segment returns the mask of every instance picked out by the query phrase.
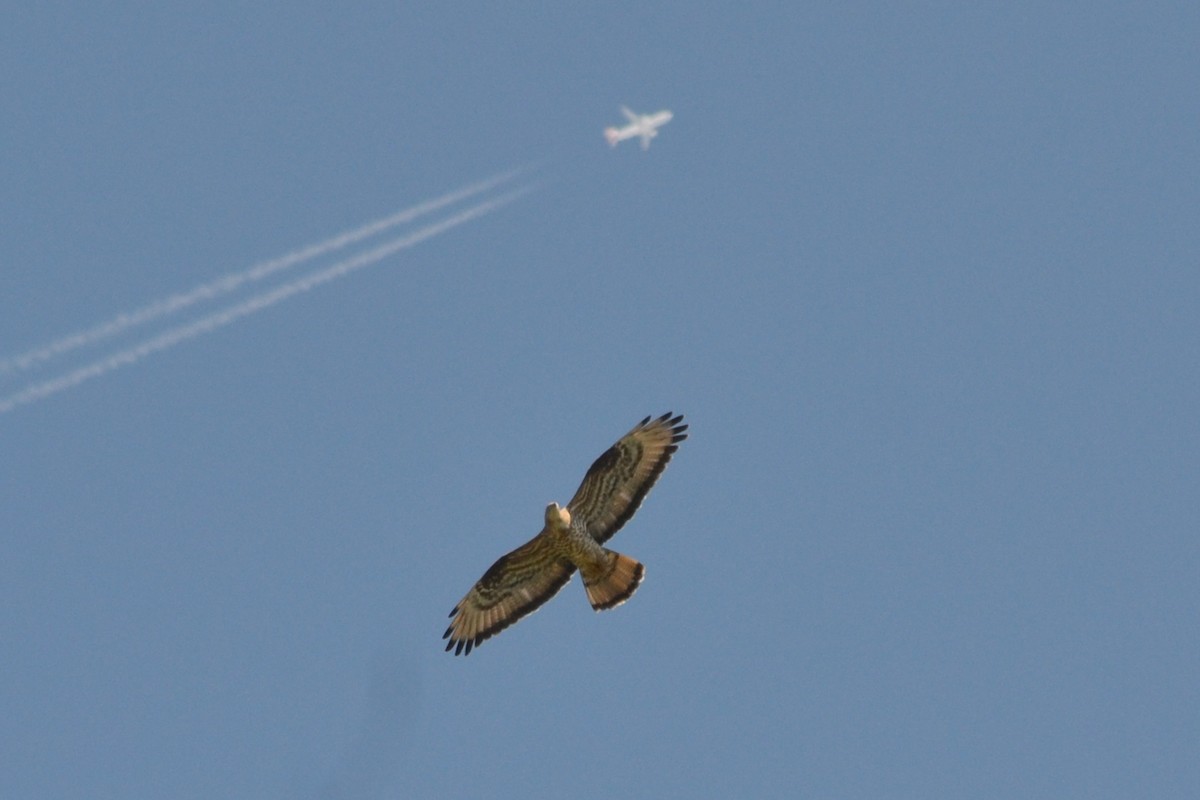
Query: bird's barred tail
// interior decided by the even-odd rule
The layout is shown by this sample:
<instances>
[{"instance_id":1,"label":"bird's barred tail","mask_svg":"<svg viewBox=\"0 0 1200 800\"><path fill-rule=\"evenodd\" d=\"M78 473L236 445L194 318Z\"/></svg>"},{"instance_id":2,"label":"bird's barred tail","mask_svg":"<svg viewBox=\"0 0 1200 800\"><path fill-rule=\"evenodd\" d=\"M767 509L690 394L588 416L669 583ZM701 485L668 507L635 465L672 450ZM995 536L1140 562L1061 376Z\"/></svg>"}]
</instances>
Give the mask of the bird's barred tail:
<instances>
[{"instance_id":1,"label":"bird's barred tail","mask_svg":"<svg viewBox=\"0 0 1200 800\"><path fill-rule=\"evenodd\" d=\"M607 566L593 574L589 569L581 571L588 598L594 610L599 611L610 609L622 604L634 594L644 577L644 565L632 558L605 548Z\"/></svg>"}]
</instances>

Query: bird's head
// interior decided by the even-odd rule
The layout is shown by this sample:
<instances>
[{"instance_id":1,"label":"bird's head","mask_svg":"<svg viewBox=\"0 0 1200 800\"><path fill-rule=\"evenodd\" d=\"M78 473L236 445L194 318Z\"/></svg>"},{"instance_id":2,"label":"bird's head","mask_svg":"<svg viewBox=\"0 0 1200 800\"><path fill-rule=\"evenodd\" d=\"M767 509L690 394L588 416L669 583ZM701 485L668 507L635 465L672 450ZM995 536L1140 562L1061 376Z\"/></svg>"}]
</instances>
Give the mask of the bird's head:
<instances>
[{"instance_id":1,"label":"bird's head","mask_svg":"<svg viewBox=\"0 0 1200 800\"><path fill-rule=\"evenodd\" d=\"M556 529L567 528L571 525L571 516L569 510L560 506L556 502L552 502L546 506L545 517L545 523L548 528Z\"/></svg>"}]
</instances>

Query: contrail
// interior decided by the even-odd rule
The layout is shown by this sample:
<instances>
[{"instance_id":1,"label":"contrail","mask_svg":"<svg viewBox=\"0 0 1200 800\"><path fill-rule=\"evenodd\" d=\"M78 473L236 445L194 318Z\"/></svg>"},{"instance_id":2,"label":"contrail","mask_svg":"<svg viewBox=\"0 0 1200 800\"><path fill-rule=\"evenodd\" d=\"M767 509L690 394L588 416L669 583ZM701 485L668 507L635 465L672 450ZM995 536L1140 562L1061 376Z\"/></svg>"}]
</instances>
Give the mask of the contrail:
<instances>
[{"instance_id":1,"label":"contrail","mask_svg":"<svg viewBox=\"0 0 1200 800\"><path fill-rule=\"evenodd\" d=\"M134 364L148 356L223 327L293 296L334 280L447 231L457 226L503 207L537 188L537 184L531 184L477 205L348 259L258 295L224 310L169 330L136 346L116 353L54 379L32 385L21 391L0 400L0 414L56 394L120 368Z\"/></svg>"},{"instance_id":2,"label":"contrail","mask_svg":"<svg viewBox=\"0 0 1200 800\"><path fill-rule=\"evenodd\" d=\"M364 239L486 191L513 179L528 168L514 169L400 211L362 226L271 260L259 263L243 271L231 273L182 293L156 300L137 310L119 314L111 320L91 328L62 338L8 359L0 360L0 376L12 372L24 371L78 348L97 343L130 328L182 310L199 302L217 298L233 291L247 283L259 281L273 274L355 243Z\"/></svg>"}]
</instances>

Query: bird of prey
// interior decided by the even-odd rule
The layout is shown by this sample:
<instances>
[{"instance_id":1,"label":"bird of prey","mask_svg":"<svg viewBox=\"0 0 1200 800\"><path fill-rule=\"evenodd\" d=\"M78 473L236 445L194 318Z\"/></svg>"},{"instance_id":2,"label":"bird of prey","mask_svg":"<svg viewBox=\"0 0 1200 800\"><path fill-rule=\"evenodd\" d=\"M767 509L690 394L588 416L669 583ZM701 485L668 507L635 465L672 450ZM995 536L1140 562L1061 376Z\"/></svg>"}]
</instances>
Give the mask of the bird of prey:
<instances>
[{"instance_id":1,"label":"bird of prey","mask_svg":"<svg viewBox=\"0 0 1200 800\"><path fill-rule=\"evenodd\" d=\"M682 415L673 416L670 412L656 418L647 417L593 462L576 493L565 508L551 502L546 508L544 529L533 539L497 560L450 613L452 621L442 638L449 640L445 650L468 655L474 647L543 605L568 582L577 568L580 572L589 601L596 612L613 608L629 600L644 578L644 567L639 561L601 546L633 516L687 434Z\"/></svg>"}]
</instances>

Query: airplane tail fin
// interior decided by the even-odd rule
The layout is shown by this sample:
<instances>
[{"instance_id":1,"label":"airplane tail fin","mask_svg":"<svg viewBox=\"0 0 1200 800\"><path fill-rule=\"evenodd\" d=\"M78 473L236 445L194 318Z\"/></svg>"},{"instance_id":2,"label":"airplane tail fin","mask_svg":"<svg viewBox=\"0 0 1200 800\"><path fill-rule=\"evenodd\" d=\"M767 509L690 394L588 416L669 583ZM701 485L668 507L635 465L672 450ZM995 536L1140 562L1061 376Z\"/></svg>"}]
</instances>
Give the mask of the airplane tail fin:
<instances>
[{"instance_id":1,"label":"airplane tail fin","mask_svg":"<svg viewBox=\"0 0 1200 800\"><path fill-rule=\"evenodd\" d=\"M633 558L605 549L604 565L594 569L581 569L584 584L589 600L594 610L599 611L610 609L622 604L631 597L641 583L644 576L644 566Z\"/></svg>"},{"instance_id":2,"label":"airplane tail fin","mask_svg":"<svg viewBox=\"0 0 1200 800\"><path fill-rule=\"evenodd\" d=\"M615 147L619 141L619 135L617 129L613 127L607 127L604 132L605 137L611 147Z\"/></svg>"}]
</instances>

